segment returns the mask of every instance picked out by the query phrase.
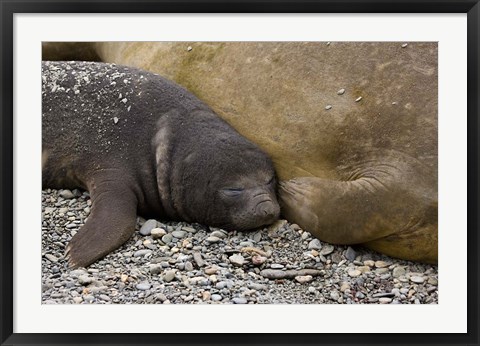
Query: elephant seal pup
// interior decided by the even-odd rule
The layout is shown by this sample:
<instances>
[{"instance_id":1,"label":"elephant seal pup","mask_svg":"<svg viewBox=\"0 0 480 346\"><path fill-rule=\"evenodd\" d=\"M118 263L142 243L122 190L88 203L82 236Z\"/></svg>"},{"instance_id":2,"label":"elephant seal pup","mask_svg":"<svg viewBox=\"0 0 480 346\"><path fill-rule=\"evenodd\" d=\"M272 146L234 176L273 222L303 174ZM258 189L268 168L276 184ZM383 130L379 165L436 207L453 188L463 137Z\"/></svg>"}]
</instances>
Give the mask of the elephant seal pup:
<instances>
[{"instance_id":1,"label":"elephant seal pup","mask_svg":"<svg viewBox=\"0 0 480 346\"><path fill-rule=\"evenodd\" d=\"M279 217L279 207L275 192L276 180L273 165L269 157L255 145L240 135L207 106L186 90L172 82L157 75L137 69L101 63L85 62L42 62L42 183L44 188L83 188L89 190L93 204L91 213L82 229L71 239L66 251L71 267L87 266L122 245L134 233L137 214L204 224L231 230L247 230L271 223Z\"/></svg>"}]
</instances>

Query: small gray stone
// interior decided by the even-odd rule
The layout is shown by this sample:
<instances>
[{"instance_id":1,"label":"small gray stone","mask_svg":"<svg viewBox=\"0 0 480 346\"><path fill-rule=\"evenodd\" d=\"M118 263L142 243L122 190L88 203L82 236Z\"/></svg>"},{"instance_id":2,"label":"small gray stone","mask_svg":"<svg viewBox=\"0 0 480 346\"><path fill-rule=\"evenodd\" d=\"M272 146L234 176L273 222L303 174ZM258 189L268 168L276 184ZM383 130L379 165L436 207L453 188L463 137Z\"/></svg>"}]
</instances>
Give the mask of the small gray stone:
<instances>
[{"instance_id":1,"label":"small gray stone","mask_svg":"<svg viewBox=\"0 0 480 346\"><path fill-rule=\"evenodd\" d=\"M322 247L321 243L319 239L314 239L310 241L308 245L308 249L312 250L310 249L320 250Z\"/></svg>"},{"instance_id":2,"label":"small gray stone","mask_svg":"<svg viewBox=\"0 0 480 346\"><path fill-rule=\"evenodd\" d=\"M284 265L276 263L273 264L272 263L270 267L273 269L283 269L284 267Z\"/></svg>"},{"instance_id":3,"label":"small gray stone","mask_svg":"<svg viewBox=\"0 0 480 346\"><path fill-rule=\"evenodd\" d=\"M159 239L163 237L163 236L167 234L167 233L164 229L160 228L155 228L151 230L151 235L153 239Z\"/></svg>"},{"instance_id":4,"label":"small gray stone","mask_svg":"<svg viewBox=\"0 0 480 346\"><path fill-rule=\"evenodd\" d=\"M80 304L83 300L83 298L81 297L75 297L74 296L73 301L75 304Z\"/></svg>"},{"instance_id":5,"label":"small gray stone","mask_svg":"<svg viewBox=\"0 0 480 346\"><path fill-rule=\"evenodd\" d=\"M191 262L187 261L185 264L184 270L185 269L187 271L192 271L193 269L193 264Z\"/></svg>"},{"instance_id":6,"label":"small gray stone","mask_svg":"<svg viewBox=\"0 0 480 346\"><path fill-rule=\"evenodd\" d=\"M206 241L210 243L215 243L221 240L219 237L214 236L210 236L206 238Z\"/></svg>"},{"instance_id":7,"label":"small gray stone","mask_svg":"<svg viewBox=\"0 0 480 346\"><path fill-rule=\"evenodd\" d=\"M167 271L166 271L163 277L163 280L167 282L171 282L175 277L175 271L173 270L169 270Z\"/></svg>"},{"instance_id":8,"label":"small gray stone","mask_svg":"<svg viewBox=\"0 0 480 346\"><path fill-rule=\"evenodd\" d=\"M381 297L383 298L379 298L379 302L382 304L387 304L391 302L392 300L392 298L386 297Z\"/></svg>"},{"instance_id":9,"label":"small gray stone","mask_svg":"<svg viewBox=\"0 0 480 346\"><path fill-rule=\"evenodd\" d=\"M231 256L230 255L229 259L232 264L236 266L241 266L243 265L245 261L244 257L240 254L235 254Z\"/></svg>"},{"instance_id":10,"label":"small gray stone","mask_svg":"<svg viewBox=\"0 0 480 346\"><path fill-rule=\"evenodd\" d=\"M227 235L227 234L221 231L217 230L213 231L210 235L210 236L217 237L222 239L226 237Z\"/></svg>"},{"instance_id":11,"label":"small gray stone","mask_svg":"<svg viewBox=\"0 0 480 346\"><path fill-rule=\"evenodd\" d=\"M161 264L153 264L151 265L150 266L150 273L154 275L156 275L162 272L163 270L163 268Z\"/></svg>"},{"instance_id":12,"label":"small gray stone","mask_svg":"<svg viewBox=\"0 0 480 346\"><path fill-rule=\"evenodd\" d=\"M331 254L334 250L334 246L330 244L325 244L320 251L320 254L324 256Z\"/></svg>"},{"instance_id":13,"label":"small gray stone","mask_svg":"<svg viewBox=\"0 0 480 346\"><path fill-rule=\"evenodd\" d=\"M410 280L415 283L420 284L424 282L424 278L419 276L414 276L410 277Z\"/></svg>"},{"instance_id":14,"label":"small gray stone","mask_svg":"<svg viewBox=\"0 0 480 346\"><path fill-rule=\"evenodd\" d=\"M330 299L335 300L333 301L337 301L340 297L339 293L336 291L331 291L330 294Z\"/></svg>"},{"instance_id":15,"label":"small gray stone","mask_svg":"<svg viewBox=\"0 0 480 346\"><path fill-rule=\"evenodd\" d=\"M70 190L66 189L65 190L61 190L59 194L59 196L65 199L71 199L75 197L73 193Z\"/></svg>"},{"instance_id":16,"label":"small gray stone","mask_svg":"<svg viewBox=\"0 0 480 346\"><path fill-rule=\"evenodd\" d=\"M398 266L394 268L392 273L393 277L397 278L401 276L406 274L406 271L404 267L403 267Z\"/></svg>"},{"instance_id":17,"label":"small gray stone","mask_svg":"<svg viewBox=\"0 0 480 346\"><path fill-rule=\"evenodd\" d=\"M137 283L136 288L139 290L146 290L150 289L151 286L150 283L146 282L143 282L138 284Z\"/></svg>"},{"instance_id":18,"label":"small gray stone","mask_svg":"<svg viewBox=\"0 0 480 346\"><path fill-rule=\"evenodd\" d=\"M146 236L151 234L152 229L156 228L157 226L157 221L153 219L150 219L145 222L140 229L139 233L142 235Z\"/></svg>"},{"instance_id":19,"label":"small gray stone","mask_svg":"<svg viewBox=\"0 0 480 346\"><path fill-rule=\"evenodd\" d=\"M58 258L51 254L45 254L45 256L49 261L54 263L58 262Z\"/></svg>"},{"instance_id":20,"label":"small gray stone","mask_svg":"<svg viewBox=\"0 0 480 346\"><path fill-rule=\"evenodd\" d=\"M134 257L139 257L149 255L152 253L152 250L144 249L140 250L139 250L134 253Z\"/></svg>"},{"instance_id":21,"label":"small gray stone","mask_svg":"<svg viewBox=\"0 0 480 346\"><path fill-rule=\"evenodd\" d=\"M356 269L352 269L348 270L348 275L351 277L357 277L361 275L361 271Z\"/></svg>"},{"instance_id":22,"label":"small gray stone","mask_svg":"<svg viewBox=\"0 0 480 346\"><path fill-rule=\"evenodd\" d=\"M81 285L87 285L93 282L93 278L87 275L83 275L79 277L78 280Z\"/></svg>"},{"instance_id":23,"label":"small gray stone","mask_svg":"<svg viewBox=\"0 0 480 346\"><path fill-rule=\"evenodd\" d=\"M205 261L202 258L202 257L201 253L197 252L194 252L193 255L193 257L198 267L201 267L205 265Z\"/></svg>"},{"instance_id":24,"label":"small gray stone","mask_svg":"<svg viewBox=\"0 0 480 346\"><path fill-rule=\"evenodd\" d=\"M354 261L356 257L356 253L354 249L353 248L349 246L345 252L345 258L350 261Z\"/></svg>"},{"instance_id":25,"label":"small gray stone","mask_svg":"<svg viewBox=\"0 0 480 346\"><path fill-rule=\"evenodd\" d=\"M337 91L337 95L343 95L345 93L345 89L343 88Z\"/></svg>"},{"instance_id":26,"label":"small gray stone","mask_svg":"<svg viewBox=\"0 0 480 346\"><path fill-rule=\"evenodd\" d=\"M176 239L181 239L185 237L187 233L186 231L177 230L173 232L172 233L173 237L178 238Z\"/></svg>"},{"instance_id":27,"label":"small gray stone","mask_svg":"<svg viewBox=\"0 0 480 346\"><path fill-rule=\"evenodd\" d=\"M212 294L211 296L211 300L214 301L220 301L224 298L221 295L217 294Z\"/></svg>"},{"instance_id":28,"label":"small gray stone","mask_svg":"<svg viewBox=\"0 0 480 346\"><path fill-rule=\"evenodd\" d=\"M313 277L310 275L307 275L303 276L297 276L296 275L295 280L301 284L306 283L307 283L313 280Z\"/></svg>"},{"instance_id":29,"label":"small gray stone","mask_svg":"<svg viewBox=\"0 0 480 346\"><path fill-rule=\"evenodd\" d=\"M247 303L247 299L243 297L235 297L237 298L233 298L232 300L234 304L245 304Z\"/></svg>"},{"instance_id":30,"label":"small gray stone","mask_svg":"<svg viewBox=\"0 0 480 346\"><path fill-rule=\"evenodd\" d=\"M162 241L166 244L167 244L171 243L173 238L172 234L168 233L169 234L165 234L162 238Z\"/></svg>"}]
</instances>

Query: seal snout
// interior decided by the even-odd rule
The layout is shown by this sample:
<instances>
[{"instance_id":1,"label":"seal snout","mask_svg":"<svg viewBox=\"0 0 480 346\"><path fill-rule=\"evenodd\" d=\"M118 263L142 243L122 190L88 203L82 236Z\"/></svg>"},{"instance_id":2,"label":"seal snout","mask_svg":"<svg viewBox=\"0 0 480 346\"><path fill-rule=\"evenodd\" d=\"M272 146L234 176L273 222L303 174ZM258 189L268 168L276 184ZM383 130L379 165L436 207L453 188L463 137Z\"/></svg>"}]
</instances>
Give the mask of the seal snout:
<instances>
[{"instance_id":1,"label":"seal snout","mask_svg":"<svg viewBox=\"0 0 480 346\"><path fill-rule=\"evenodd\" d=\"M261 200L256 204L254 211L254 217L258 220L260 225L270 224L271 223L278 219L280 212L280 208L278 203L270 198Z\"/></svg>"}]
</instances>

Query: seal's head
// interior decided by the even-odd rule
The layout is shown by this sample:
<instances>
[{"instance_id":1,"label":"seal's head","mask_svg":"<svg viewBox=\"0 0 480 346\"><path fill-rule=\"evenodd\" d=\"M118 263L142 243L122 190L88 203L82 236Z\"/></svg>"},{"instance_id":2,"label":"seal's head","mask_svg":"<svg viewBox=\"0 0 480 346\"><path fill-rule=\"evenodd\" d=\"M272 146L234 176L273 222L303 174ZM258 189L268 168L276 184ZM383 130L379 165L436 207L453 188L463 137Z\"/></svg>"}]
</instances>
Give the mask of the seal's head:
<instances>
[{"instance_id":1,"label":"seal's head","mask_svg":"<svg viewBox=\"0 0 480 346\"><path fill-rule=\"evenodd\" d=\"M156 136L157 170L163 166L157 174L162 204L171 217L223 228L229 230L248 230L272 223L279 217L280 209L276 194L276 179L273 165L269 157L257 146L243 137L210 110L201 110L185 114L175 111L163 116L158 125L159 129ZM176 130L174 135L166 129L174 125Z\"/></svg>"}]
</instances>

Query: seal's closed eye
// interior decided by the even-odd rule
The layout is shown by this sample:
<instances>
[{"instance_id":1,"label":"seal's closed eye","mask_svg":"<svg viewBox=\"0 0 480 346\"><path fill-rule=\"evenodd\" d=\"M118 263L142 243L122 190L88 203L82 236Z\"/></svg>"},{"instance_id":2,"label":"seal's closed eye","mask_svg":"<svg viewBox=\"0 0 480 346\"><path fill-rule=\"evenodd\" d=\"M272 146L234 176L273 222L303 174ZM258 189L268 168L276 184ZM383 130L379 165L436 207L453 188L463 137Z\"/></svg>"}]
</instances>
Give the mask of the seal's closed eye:
<instances>
[{"instance_id":1,"label":"seal's closed eye","mask_svg":"<svg viewBox=\"0 0 480 346\"><path fill-rule=\"evenodd\" d=\"M242 188L229 188L221 190L223 194L229 197L234 197L239 196L243 193L244 189Z\"/></svg>"}]
</instances>

